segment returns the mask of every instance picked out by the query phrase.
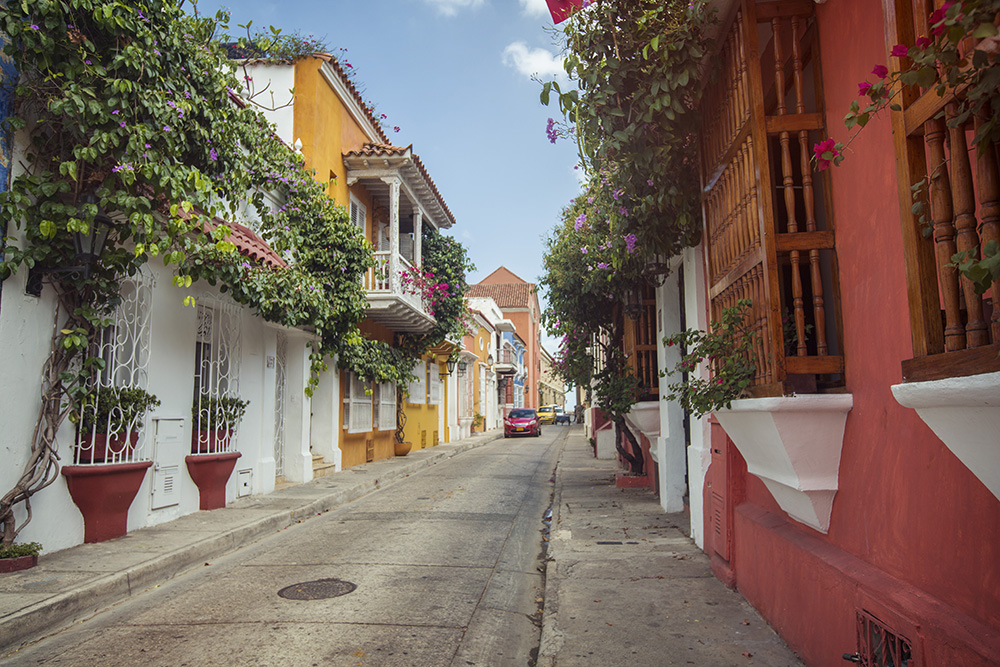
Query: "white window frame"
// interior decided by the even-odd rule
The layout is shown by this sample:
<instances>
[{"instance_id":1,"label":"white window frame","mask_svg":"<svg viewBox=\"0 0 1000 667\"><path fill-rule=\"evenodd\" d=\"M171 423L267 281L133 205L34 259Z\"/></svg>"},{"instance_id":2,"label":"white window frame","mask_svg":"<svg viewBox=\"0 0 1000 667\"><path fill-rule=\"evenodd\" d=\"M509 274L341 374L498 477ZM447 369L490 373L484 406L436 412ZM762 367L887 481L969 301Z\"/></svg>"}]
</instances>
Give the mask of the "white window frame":
<instances>
[{"instance_id":1,"label":"white window frame","mask_svg":"<svg viewBox=\"0 0 1000 667\"><path fill-rule=\"evenodd\" d=\"M377 426L380 431L390 431L396 429L396 394L397 388L394 382L379 383L379 394Z\"/></svg>"},{"instance_id":2,"label":"white window frame","mask_svg":"<svg viewBox=\"0 0 1000 667\"><path fill-rule=\"evenodd\" d=\"M416 363L412 372L416 379L408 385L408 394L409 392L408 402L415 404L424 404L426 395L425 376L425 362L421 360Z\"/></svg>"},{"instance_id":3,"label":"white window frame","mask_svg":"<svg viewBox=\"0 0 1000 667\"><path fill-rule=\"evenodd\" d=\"M344 403L345 412L344 419L344 428L349 433L365 433L373 430L373 393L366 392L365 388L371 386L353 372L347 372Z\"/></svg>"}]
</instances>

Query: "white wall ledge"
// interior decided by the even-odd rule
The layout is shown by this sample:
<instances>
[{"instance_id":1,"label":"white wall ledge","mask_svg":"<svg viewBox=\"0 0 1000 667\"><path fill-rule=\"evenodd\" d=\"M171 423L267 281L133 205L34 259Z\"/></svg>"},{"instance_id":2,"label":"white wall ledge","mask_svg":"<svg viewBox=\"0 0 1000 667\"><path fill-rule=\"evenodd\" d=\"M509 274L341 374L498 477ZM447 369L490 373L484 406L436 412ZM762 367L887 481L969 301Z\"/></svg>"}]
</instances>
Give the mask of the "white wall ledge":
<instances>
[{"instance_id":1,"label":"white wall ledge","mask_svg":"<svg viewBox=\"0 0 1000 667\"><path fill-rule=\"evenodd\" d=\"M828 531L834 497L838 489L839 467L847 414L853 406L853 397L849 394L823 394L734 400L730 409L717 411L715 415L746 461L749 472L763 481L781 507L790 517L823 533Z\"/></svg>"},{"instance_id":2,"label":"white wall ledge","mask_svg":"<svg viewBox=\"0 0 1000 667\"><path fill-rule=\"evenodd\" d=\"M965 377L949 378L931 381L903 383L892 387L893 396L902 406L915 409L919 417L925 422L952 453L1000 500L1000 371Z\"/></svg>"}]
</instances>

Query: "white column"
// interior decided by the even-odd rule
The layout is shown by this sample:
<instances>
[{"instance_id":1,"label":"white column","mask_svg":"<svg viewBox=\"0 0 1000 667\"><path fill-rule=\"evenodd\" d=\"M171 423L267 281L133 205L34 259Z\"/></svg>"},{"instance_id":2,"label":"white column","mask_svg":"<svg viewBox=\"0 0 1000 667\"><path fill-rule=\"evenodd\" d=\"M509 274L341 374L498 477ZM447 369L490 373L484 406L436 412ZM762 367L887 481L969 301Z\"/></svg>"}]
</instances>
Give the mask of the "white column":
<instances>
[{"instance_id":1,"label":"white column","mask_svg":"<svg viewBox=\"0 0 1000 667\"><path fill-rule=\"evenodd\" d=\"M703 492L707 472L711 459L711 448L710 425L707 418L697 419L692 418L690 426L690 445L688 451L688 469L691 537L699 547L705 548ZM706 262L704 245L700 244L696 247L687 249L682 253L684 274L686 326L704 331L708 328L707 295L705 275Z\"/></svg>"},{"instance_id":2,"label":"white column","mask_svg":"<svg viewBox=\"0 0 1000 667\"><path fill-rule=\"evenodd\" d=\"M414 214L413 226L414 230L414 251L413 262L415 267L420 267L422 262L422 212L418 209Z\"/></svg>"},{"instance_id":3,"label":"white column","mask_svg":"<svg viewBox=\"0 0 1000 667\"><path fill-rule=\"evenodd\" d=\"M390 203L389 207L390 219L390 254L388 264L388 273L392 292L399 292L398 260L399 250L399 208L401 180L394 175L380 179L390 186Z\"/></svg>"},{"instance_id":4,"label":"white column","mask_svg":"<svg viewBox=\"0 0 1000 667\"><path fill-rule=\"evenodd\" d=\"M685 453L684 412L677 402L660 401L660 435L652 445L659 468L660 502L665 512L679 512L684 510L685 474ZM663 326L662 331L664 337L680 331L682 314L677 273L672 273L656 291L657 311L662 318ZM664 347L662 337L658 337L658 358L661 370L672 369L681 361L678 347ZM660 396L669 394L668 385L677 381L677 376L659 379Z\"/></svg>"}]
</instances>

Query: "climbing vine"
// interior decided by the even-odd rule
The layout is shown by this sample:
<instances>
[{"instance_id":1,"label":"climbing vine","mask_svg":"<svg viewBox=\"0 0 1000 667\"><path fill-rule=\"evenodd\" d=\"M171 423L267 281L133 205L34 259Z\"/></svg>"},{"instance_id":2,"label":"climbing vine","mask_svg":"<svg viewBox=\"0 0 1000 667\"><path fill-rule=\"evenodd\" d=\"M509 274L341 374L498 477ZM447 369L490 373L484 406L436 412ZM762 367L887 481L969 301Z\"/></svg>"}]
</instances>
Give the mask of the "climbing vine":
<instances>
[{"instance_id":1,"label":"climbing vine","mask_svg":"<svg viewBox=\"0 0 1000 667\"><path fill-rule=\"evenodd\" d=\"M564 92L557 81L544 82L541 93L542 104L557 100L566 122L557 125L551 118L547 130L551 142L561 135L577 141L581 163L589 178L609 185L594 197L604 196L608 214L620 228L635 234L641 254L676 254L680 249L697 241L700 225L696 139L700 118L698 107L709 44L708 28L714 23L714 12L705 0L597 0L571 16L564 27L565 69L577 88Z\"/></svg>"}]
</instances>

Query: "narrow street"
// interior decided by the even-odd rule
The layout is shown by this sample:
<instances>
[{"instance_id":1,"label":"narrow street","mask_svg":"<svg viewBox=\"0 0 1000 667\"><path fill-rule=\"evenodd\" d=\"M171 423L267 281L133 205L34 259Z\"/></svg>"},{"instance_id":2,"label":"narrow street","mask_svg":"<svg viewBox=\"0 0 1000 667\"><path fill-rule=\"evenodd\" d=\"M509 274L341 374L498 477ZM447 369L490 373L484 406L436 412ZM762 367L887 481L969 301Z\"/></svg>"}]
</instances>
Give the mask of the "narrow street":
<instances>
[{"instance_id":1,"label":"narrow street","mask_svg":"<svg viewBox=\"0 0 1000 667\"><path fill-rule=\"evenodd\" d=\"M502 439L432 467L328 513L296 525L178 577L12 655L1 664L120 665L532 665L539 646L543 582L541 570L543 515L551 503L553 467L569 429L549 426L540 438ZM333 578L356 585L354 591L332 598L299 600L280 597L278 592L294 584ZM333 583L313 597L350 588Z\"/></svg>"}]
</instances>

